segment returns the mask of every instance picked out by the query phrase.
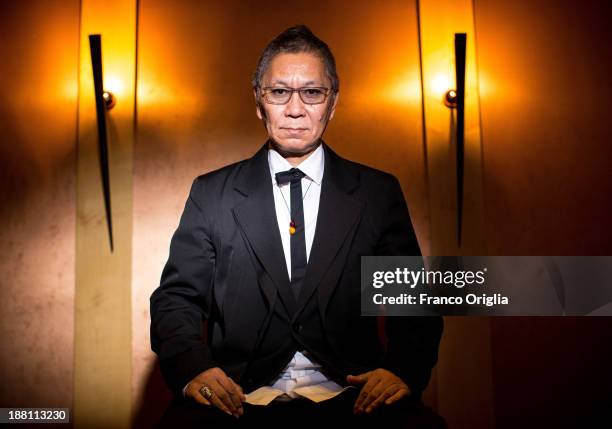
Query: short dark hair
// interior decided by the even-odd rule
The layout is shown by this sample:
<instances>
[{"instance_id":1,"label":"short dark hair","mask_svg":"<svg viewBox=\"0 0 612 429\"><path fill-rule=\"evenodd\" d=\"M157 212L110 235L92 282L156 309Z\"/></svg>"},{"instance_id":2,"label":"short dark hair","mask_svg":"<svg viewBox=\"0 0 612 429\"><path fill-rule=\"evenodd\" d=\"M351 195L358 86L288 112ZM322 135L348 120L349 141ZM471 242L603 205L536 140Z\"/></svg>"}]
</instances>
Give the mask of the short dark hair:
<instances>
[{"instance_id":1,"label":"short dark hair","mask_svg":"<svg viewBox=\"0 0 612 429\"><path fill-rule=\"evenodd\" d=\"M270 63L275 56L282 53L301 53L306 52L315 54L323 61L326 74L331 83L332 90L337 93L339 89L339 79L336 70L336 65L334 57L330 49L327 44L313 34L311 30L305 25L297 25L287 29L273 39L264 49L260 57L255 71L252 78L252 85L255 90L259 89L263 76L268 68Z\"/></svg>"}]
</instances>

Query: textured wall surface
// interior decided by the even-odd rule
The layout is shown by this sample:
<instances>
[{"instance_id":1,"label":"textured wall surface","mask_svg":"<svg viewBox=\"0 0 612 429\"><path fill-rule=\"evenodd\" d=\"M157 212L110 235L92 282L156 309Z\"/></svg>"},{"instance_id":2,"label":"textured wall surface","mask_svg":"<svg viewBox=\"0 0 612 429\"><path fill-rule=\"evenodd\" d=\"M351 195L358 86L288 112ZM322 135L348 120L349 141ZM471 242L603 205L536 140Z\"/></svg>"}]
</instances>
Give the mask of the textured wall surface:
<instances>
[{"instance_id":1,"label":"textured wall surface","mask_svg":"<svg viewBox=\"0 0 612 429\"><path fill-rule=\"evenodd\" d=\"M70 407L72 402L75 232L75 169L78 50L79 0L62 2L40 1L20 3L19 8L3 1L0 11L0 74L0 193L0 334L3 346L0 350L0 402L4 406L47 406Z\"/></svg>"},{"instance_id":2,"label":"textured wall surface","mask_svg":"<svg viewBox=\"0 0 612 429\"><path fill-rule=\"evenodd\" d=\"M609 101L612 97L612 48L610 44L612 8L608 1L596 1L580 4L572 1L542 0L531 2L509 2L501 0L478 0L474 3L480 77L488 254L498 255L610 255L612 251L612 230L609 225L612 202L612 182L609 178L612 165L609 125L611 120ZM609 361L612 351L612 319L604 317L584 318L503 318L492 318L492 354L495 407L498 428L531 427L586 427L605 415L606 421L590 427L612 426L611 398L612 372Z\"/></svg>"},{"instance_id":3,"label":"textured wall surface","mask_svg":"<svg viewBox=\"0 0 612 429\"><path fill-rule=\"evenodd\" d=\"M612 183L609 179L612 163L609 126L612 115L608 104L612 94L612 52L610 22L612 18L612 6L609 1L592 1L580 8L575 1L541 0L533 2L508 2L501 0L475 1L475 14L480 82L488 250L490 254L589 255L608 255L612 249L612 231L609 226L609 216L612 209Z\"/></svg>"}]
</instances>

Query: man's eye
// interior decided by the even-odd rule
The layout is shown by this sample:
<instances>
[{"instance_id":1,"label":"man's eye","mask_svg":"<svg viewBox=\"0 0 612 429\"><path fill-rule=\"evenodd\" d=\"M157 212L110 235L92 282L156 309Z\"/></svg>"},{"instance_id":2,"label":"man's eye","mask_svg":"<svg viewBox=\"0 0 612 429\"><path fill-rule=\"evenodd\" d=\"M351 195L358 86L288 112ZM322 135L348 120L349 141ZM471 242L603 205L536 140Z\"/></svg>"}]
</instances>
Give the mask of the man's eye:
<instances>
[{"instance_id":1,"label":"man's eye","mask_svg":"<svg viewBox=\"0 0 612 429\"><path fill-rule=\"evenodd\" d=\"M307 95L313 96L322 94L324 92L320 89L316 88L309 88L305 90L305 91Z\"/></svg>"},{"instance_id":2,"label":"man's eye","mask_svg":"<svg viewBox=\"0 0 612 429\"><path fill-rule=\"evenodd\" d=\"M287 90L282 88L278 88L276 89L272 89L271 93L274 95L285 95L287 92Z\"/></svg>"}]
</instances>

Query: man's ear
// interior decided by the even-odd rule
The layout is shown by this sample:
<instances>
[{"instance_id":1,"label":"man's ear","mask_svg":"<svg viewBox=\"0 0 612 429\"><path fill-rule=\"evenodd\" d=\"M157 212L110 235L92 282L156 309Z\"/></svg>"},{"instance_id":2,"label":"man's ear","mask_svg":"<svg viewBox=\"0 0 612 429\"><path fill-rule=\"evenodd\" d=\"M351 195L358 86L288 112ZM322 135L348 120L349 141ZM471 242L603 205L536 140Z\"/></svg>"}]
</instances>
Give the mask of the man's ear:
<instances>
[{"instance_id":1,"label":"man's ear","mask_svg":"<svg viewBox=\"0 0 612 429\"><path fill-rule=\"evenodd\" d=\"M339 92L335 92L337 93L334 93L334 97L333 102L331 107L328 121L332 119L334 116L335 111L337 103L338 103L339 96Z\"/></svg>"},{"instance_id":2,"label":"man's ear","mask_svg":"<svg viewBox=\"0 0 612 429\"><path fill-rule=\"evenodd\" d=\"M263 120L263 115L261 111L261 106L258 99L256 87L253 89L253 93L255 101L256 109L256 113L257 117L261 120Z\"/></svg>"}]
</instances>

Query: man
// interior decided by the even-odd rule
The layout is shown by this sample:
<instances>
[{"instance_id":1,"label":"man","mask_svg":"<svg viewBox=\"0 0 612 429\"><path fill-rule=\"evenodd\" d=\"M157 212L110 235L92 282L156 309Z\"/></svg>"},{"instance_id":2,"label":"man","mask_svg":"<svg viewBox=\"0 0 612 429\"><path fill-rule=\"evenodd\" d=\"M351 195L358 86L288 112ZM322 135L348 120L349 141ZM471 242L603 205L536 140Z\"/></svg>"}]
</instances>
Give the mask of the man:
<instances>
[{"instance_id":1,"label":"man","mask_svg":"<svg viewBox=\"0 0 612 429\"><path fill-rule=\"evenodd\" d=\"M302 25L285 30L264 49L253 78L256 113L264 124L270 138L254 157L195 178L180 223L171 243L169 259L163 271L160 285L151 298L151 347L158 354L163 375L176 397L159 426L195 427L215 421L226 424L258 423L307 426L339 417L348 422L434 421L419 401L435 363L442 329L442 319L389 317L386 321L387 346L380 344L377 318L360 316L360 256L365 255L420 255L419 249L399 183L393 176L340 158L320 139L338 104L339 87L334 58L328 46ZM202 322L207 321L206 335L202 335Z\"/></svg>"}]
</instances>

